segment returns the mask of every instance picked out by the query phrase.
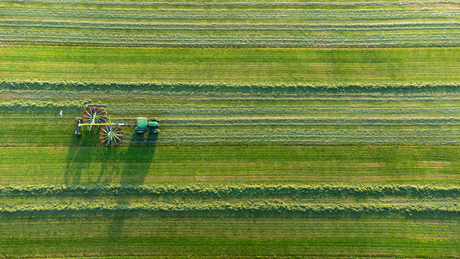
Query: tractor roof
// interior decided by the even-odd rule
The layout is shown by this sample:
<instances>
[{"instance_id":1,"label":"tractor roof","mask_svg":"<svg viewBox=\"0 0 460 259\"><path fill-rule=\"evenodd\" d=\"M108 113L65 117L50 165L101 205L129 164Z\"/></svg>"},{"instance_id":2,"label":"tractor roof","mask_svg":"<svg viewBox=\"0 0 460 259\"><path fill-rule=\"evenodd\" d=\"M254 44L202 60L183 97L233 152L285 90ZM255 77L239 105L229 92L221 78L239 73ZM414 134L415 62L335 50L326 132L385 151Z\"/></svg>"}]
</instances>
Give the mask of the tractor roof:
<instances>
[{"instance_id":1,"label":"tractor roof","mask_svg":"<svg viewBox=\"0 0 460 259\"><path fill-rule=\"evenodd\" d=\"M142 117L138 117L136 118L137 122L137 127L142 127L142 128L147 126L147 118Z\"/></svg>"}]
</instances>

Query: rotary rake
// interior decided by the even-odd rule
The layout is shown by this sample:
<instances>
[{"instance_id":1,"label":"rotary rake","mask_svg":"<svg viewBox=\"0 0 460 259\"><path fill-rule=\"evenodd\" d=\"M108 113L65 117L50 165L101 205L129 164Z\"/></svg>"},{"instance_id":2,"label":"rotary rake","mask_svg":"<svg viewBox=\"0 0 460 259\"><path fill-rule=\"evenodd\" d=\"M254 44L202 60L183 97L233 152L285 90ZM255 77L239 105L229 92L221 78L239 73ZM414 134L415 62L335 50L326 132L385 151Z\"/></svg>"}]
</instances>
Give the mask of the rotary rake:
<instances>
[{"instance_id":1,"label":"rotary rake","mask_svg":"<svg viewBox=\"0 0 460 259\"><path fill-rule=\"evenodd\" d=\"M123 137L123 131L122 127L136 127L135 132L138 134L143 134L150 130L150 133L158 134L159 121L155 118L147 119L148 118L140 117L136 118L137 125L131 124L119 123L115 123L110 120L105 111L106 105L92 104L87 104L88 108L83 116L84 117L76 117L78 124L78 128L75 132L76 136L82 136L80 131L84 126L90 131L94 128L101 128L100 133L99 132L101 142L107 146L113 146L118 145L121 141Z\"/></svg>"}]
</instances>

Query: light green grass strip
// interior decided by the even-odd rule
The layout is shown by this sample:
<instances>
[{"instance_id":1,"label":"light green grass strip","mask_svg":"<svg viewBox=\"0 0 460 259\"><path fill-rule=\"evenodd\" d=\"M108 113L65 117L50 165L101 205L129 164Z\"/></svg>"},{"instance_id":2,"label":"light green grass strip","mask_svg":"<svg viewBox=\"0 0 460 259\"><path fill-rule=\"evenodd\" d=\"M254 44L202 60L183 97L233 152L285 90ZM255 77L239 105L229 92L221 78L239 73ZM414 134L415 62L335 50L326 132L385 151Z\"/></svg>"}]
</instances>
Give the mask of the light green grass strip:
<instances>
[{"instance_id":1,"label":"light green grass strip","mask_svg":"<svg viewBox=\"0 0 460 259\"><path fill-rule=\"evenodd\" d=\"M460 184L458 158L460 151L458 146L383 146L379 147L365 146L269 147L265 146L243 147L188 147L182 148L163 146L154 147L134 145L127 147L108 148L104 147L84 147L0 148L1 161L0 168L0 182L5 185L21 184L92 183L209 183L301 183L305 184L318 183L402 183L456 185Z\"/></svg>"},{"instance_id":2,"label":"light green grass strip","mask_svg":"<svg viewBox=\"0 0 460 259\"><path fill-rule=\"evenodd\" d=\"M460 74L458 73L460 48L427 48L361 49L205 49L183 48L119 48L48 46L5 46L0 49L0 78L12 79L69 80L95 81L108 79L129 82L160 81L181 82L265 83L307 83L388 82L454 82L460 80Z\"/></svg>"}]
</instances>

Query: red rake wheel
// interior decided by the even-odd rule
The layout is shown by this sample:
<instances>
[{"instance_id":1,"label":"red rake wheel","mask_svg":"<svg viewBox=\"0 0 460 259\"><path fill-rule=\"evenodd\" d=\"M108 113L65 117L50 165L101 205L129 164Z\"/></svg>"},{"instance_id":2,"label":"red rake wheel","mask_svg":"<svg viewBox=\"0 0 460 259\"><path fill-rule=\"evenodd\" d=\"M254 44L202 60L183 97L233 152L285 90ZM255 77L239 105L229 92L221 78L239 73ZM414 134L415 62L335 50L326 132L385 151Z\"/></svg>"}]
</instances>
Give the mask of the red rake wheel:
<instances>
[{"instance_id":1,"label":"red rake wheel","mask_svg":"<svg viewBox=\"0 0 460 259\"><path fill-rule=\"evenodd\" d=\"M97 107L91 107L87 109L84 115L84 119L85 123L89 124L93 124L104 123L106 120L106 115L105 111Z\"/></svg>"},{"instance_id":2,"label":"red rake wheel","mask_svg":"<svg viewBox=\"0 0 460 259\"><path fill-rule=\"evenodd\" d=\"M123 131L120 126L114 125L107 125L102 128L100 132L100 137L101 143L105 143L107 147L108 146L113 146L118 145L121 141L123 134L122 136Z\"/></svg>"}]
</instances>

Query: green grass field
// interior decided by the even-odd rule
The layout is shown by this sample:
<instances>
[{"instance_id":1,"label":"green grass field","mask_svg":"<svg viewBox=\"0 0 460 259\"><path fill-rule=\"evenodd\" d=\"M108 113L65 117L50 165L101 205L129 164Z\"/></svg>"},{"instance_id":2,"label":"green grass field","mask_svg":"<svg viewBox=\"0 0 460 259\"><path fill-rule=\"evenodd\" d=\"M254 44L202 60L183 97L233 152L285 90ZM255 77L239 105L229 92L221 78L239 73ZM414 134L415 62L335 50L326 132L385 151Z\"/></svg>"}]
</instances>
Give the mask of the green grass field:
<instances>
[{"instance_id":1,"label":"green grass field","mask_svg":"<svg viewBox=\"0 0 460 259\"><path fill-rule=\"evenodd\" d=\"M459 242L460 190L459 164L460 89L458 70L460 66L458 3L430 1L264 1L129 1L35 0L25 2L0 1L0 199L0 258L293 258L456 258L460 256ZM105 147L99 141L99 129L75 137L76 116L82 116L88 103L105 103L112 121L132 124L137 116L158 117L161 123L160 134L135 135L133 128L125 128L123 142L117 147Z\"/></svg>"}]
</instances>

